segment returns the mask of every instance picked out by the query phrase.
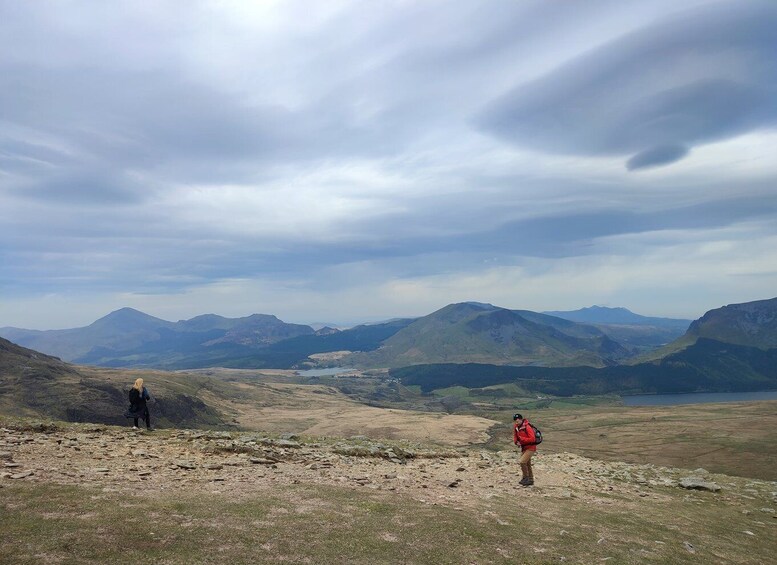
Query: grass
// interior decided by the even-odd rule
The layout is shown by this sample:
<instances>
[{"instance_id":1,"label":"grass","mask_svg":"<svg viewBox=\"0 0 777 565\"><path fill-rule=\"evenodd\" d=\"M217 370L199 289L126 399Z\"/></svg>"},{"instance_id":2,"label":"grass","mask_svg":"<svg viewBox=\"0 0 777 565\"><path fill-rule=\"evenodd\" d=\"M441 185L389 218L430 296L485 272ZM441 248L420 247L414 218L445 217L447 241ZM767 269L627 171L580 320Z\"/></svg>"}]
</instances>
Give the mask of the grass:
<instances>
[{"instance_id":1,"label":"grass","mask_svg":"<svg viewBox=\"0 0 777 565\"><path fill-rule=\"evenodd\" d=\"M611 461L623 461L693 469L702 467L712 472L777 481L777 436L773 431L777 426L777 401L650 407L629 407L606 404L567 406L554 404L550 407L523 413L543 430L542 449L547 452L571 452ZM511 410L487 414L490 418L507 423L493 429L489 445L498 448L507 445L511 439Z\"/></svg>"},{"instance_id":2,"label":"grass","mask_svg":"<svg viewBox=\"0 0 777 565\"><path fill-rule=\"evenodd\" d=\"M206 563L306 562L325 563L342 561L367 563L424 562L460 562L461 551L475 559L485 544L510 542L505 532L494 531L472 522L461 511L413 504L412 512L402 504L408 503L373 494L356 495L347 489L301 487L284 495L240 501L226 500L213 494L206 498L191 496L148 500L138 495L124 499L76 487L15 485L4 492L4 510L0 523L7 539L22 543L4 544L0 550L0 561L10 563L38 563L44 560L65 563L101 563L121 560L167 563Z\"/></svg>"},{"instance_id":3,"label":"grass","mask_svg":"<svg viewBox=\"0 0 777 565\"><path fill-rule=\"evenodd\" d=\"M712 562L759 564L769 561L773 551L774 524L759 525L737 505L716 494L664 490L657 496L634 501L605 495L593 503L572 498L536 497L521 499L520 492L503 494L466 509L437 505L392 493L361 488L329 487L302 484L277 492L234 499L215 493L172 493L152 497L139 493L120 494L81 487L15 482L0 489L0 529L6 542L0 545L0 563L65 563L151 562L167 564L224 563L559 563L592 563L609 558L614 563L689 563ZM686 542L695 546L694 555L684 548Z\"/></svg>"},{"instance_id":4,"label":"grass","mask_svg":"<svg viewBox=\"0 0 777 565\"><path fill-rule=\"evenodd\" d=\"M539 485L528 497L526 491L495 489L492 497L470 497L453 504L419 489L408 494L353 485L327 486L303 482L284 487L248 487L234 497L211 490L183 486L157 492L127 489L122 492L25 480L0 479L0 563L27 564L50 563L79 564L147 561L163 564L231 563L560 563L667 563L713 563L762 564L772 560L777 519L761 509L777 506L777 485L756 481L751 492L747 479L722 479L723 492L716 494L659 486L641 485L643 497L631 490L573 492L569 497L560 495L560 488ZM777 402L649 408L584 406L544 409L528 415L541 426L547 438L541 449L545 452L571 451L561 445L575 445L581 453L599 458L665 464L660 458L680 459L719 448L702 466L716 473L715 463L741 465L767 474L777 453L773 432ZM0 418L1 426L25 430L23 419ZM494 434L503 445L510 428L507 424ZM746 447L731 440L749 437ZM721 430L736 430L738 435L723 436Z\"/></svg>"}]
</instances>

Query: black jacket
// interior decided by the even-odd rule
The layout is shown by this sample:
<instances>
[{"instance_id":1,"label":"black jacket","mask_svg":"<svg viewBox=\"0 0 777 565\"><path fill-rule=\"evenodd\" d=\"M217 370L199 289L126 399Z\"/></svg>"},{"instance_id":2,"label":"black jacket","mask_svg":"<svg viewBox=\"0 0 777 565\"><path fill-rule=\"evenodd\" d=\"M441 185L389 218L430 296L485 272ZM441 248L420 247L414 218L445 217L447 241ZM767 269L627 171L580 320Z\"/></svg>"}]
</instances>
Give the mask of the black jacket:
<instances>
[{"instance_id":1,"label":"black jacket","mask_svg":"<svg viewBox=\"0 0 777 565\"><path fill-rule=\"evenodd\" d=\"M128 410L125 414L126 417L131 418L144 418L148 410L147 401L151 398L146 388L144 386L142 392L139 391L133 387L129 392L129 398L130 406Z\"/></svg>"}]
</instances>

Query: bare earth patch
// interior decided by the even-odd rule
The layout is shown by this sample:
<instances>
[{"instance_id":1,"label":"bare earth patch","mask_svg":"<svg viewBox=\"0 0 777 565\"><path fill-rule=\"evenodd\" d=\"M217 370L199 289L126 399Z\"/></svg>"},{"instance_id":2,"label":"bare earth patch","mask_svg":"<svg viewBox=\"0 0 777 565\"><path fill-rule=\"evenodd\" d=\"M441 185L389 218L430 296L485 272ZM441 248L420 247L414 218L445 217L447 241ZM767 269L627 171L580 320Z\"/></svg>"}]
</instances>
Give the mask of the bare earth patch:
<instances>
[{"instance_id":1,"label":"bare earth patch","mask_svg":"<svg viewBox=\"0 0 777 565\"><path fill-rule=\"evenodd\" d=\"M488 438L487 430L497 422L482 417L467 415L454 415L372 407L353 401L332 387L283 383L240 384L243 389L251 392L250 399L234 402L231 407L236 413L239 425L245 429L262 430L279 433L290 432L320 436L343 437L362 435L375 439L405 439L409 441L423 441L437 444L461 446L486 442Z\"/></svg>"}]
</instances>

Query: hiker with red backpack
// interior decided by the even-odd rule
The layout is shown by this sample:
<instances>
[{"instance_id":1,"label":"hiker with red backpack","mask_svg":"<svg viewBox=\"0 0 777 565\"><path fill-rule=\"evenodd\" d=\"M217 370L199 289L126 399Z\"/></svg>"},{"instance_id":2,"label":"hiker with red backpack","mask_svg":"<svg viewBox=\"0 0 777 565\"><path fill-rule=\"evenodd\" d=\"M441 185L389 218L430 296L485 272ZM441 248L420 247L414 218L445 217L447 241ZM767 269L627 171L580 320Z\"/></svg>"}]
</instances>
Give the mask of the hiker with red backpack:
<instances>
[{"instance_id":1,"label":"hiker with red backpack","mask_svg":"<svg viewBox=\"0 0 777 565\"><path fill-rule=\"evenodd\" d=\"M522 477L519 483L523 486L530 486L534 484L533 472L531 460L533 455L536 451L538 443L542 441L540 432L533 426L521 414L517 413L513 417L514 422L513 429L513 440L515 445L521 444L521 451L520 464L522 473Z\"/></svg>"}]
</instances>

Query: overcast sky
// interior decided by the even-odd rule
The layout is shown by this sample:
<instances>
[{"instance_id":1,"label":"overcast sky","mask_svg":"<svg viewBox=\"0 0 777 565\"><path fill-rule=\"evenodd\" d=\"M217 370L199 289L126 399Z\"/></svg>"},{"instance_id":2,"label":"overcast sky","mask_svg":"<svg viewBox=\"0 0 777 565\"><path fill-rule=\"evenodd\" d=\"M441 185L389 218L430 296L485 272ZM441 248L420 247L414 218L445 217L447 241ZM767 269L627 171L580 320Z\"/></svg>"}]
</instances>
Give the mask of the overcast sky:
<instances>
[{"instance_id":1,"label":"overcast sky","mask_svg":"<svg viewBox=\"0 0 777 565\"><path fill-rule=\"evenodd\" d=\"M0 0L0 326L49 329L81 326L126 305L172 321L206 313L235 317L258 313L274 314L286 321L347 323L426 314L452 302L472 300L534 311L572 309L593 305L623 306L641 314L693 318L724 304L777 297L777 2L684 0L494 1L120 1L105 2Z\"/></svg>"}]
</instances>

